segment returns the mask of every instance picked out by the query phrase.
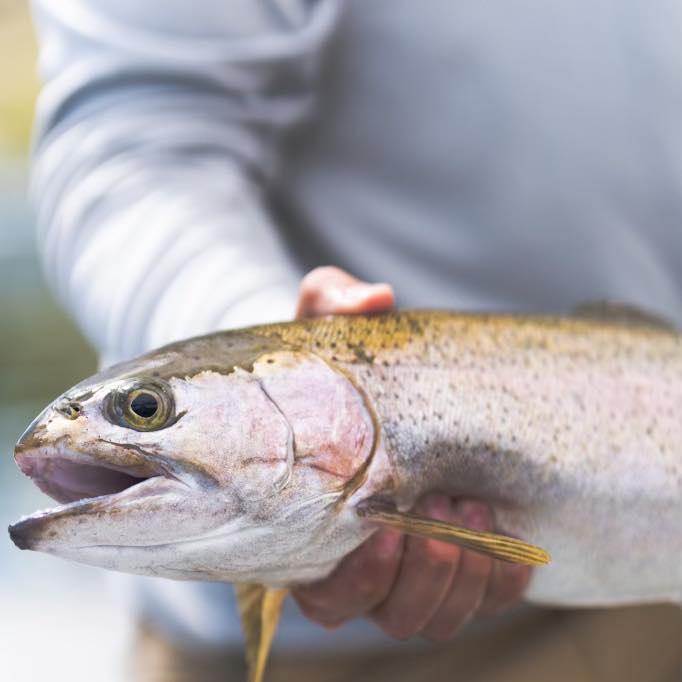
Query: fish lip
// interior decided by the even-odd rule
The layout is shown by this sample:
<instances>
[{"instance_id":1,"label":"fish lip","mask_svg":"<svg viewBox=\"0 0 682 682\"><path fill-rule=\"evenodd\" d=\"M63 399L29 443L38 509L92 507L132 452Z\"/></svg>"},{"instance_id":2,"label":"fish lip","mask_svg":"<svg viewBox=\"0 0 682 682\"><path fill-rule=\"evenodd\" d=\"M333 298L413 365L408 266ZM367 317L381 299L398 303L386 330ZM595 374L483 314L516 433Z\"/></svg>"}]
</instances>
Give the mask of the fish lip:
<instances>
[{"instance_id":1,"label":"fish lip","mask_svg":"<svg viewBox=\"0 0 682 682\"><path fill-rule=\"evenodd\" d=\"M35 549L43 537L48 526L54 521L66 516L111 511L122 502L136 500L172 489L173 492L188 491L191 486L172 472L164 459L140 450L134 464L122 465L86 454L71 447L65 437L48 444L34 444L33 440L21 439L15 450L15 461L22 472L26 475L45 493L61 504L23 517L8 527L10 538L19 549Z\"/></svg>"},{"instance_id":2,"label":"fish lip","mask_svg":"<svg viewBox=\"0 0 682 682\"><path fill-rule=\"evenodd\" d=\"M123 509L123 504L166 493L181 494L192 494L197 488L208 489L214 485L214 480L190 467L178 466L170 459L139 447L111 441L103 441L116 448L132 453L123 466L111 456L92 455L71 447L70 439L65 436L48 443L32 436L29 428L15 446L15 461L18 467L45 493L61 504L23 517L8 527L10 538L19 549L30 549L51 552L52 525L63 519L91 514L115 513Z\"/></svg>"},{"instance_id":3,"label":"fish lip","mask_svg":"<svg viewBox=\"0 0 682 682\"><path fill-rule=\"evenodd\" d=\"M50 444L27 445L20 442L15 449L14 459L19 469L33 481L41 491L61 503L105 496L102 492L97 491L88 495L87 484L78 498L73 497L76 491L69 491L68 488L58 482L58 476L54 474L54 470L64 466L73 470L90 468L92 472L99 470L103 472L115 472L134 479L146 480L153 477L160 476L175 478L162 463L150 458L141 458L140 462L133 465L122 465L92 456L70 447L64 437ZM125 488L134 487L131 482Z\"/></svg>"},{"instance_id":4,"label":"fish lip","mask_svg":"<svg viewBox=\"0 0 682 682\"><path fill-rule=\"evenodd\" d=\"M153 476L119 492L82 499L37 511L32 514L24 516L14 523L8 526L9 537L20 550L31 549L37 549L36 545L42 538L47 527L53 522L65 517L91 513L99 513L115 510L119 502L136 500L161 494L170 490L176 493L188 490L187 486L180 481L162 476Z\"/></svg>"}]
</instances>

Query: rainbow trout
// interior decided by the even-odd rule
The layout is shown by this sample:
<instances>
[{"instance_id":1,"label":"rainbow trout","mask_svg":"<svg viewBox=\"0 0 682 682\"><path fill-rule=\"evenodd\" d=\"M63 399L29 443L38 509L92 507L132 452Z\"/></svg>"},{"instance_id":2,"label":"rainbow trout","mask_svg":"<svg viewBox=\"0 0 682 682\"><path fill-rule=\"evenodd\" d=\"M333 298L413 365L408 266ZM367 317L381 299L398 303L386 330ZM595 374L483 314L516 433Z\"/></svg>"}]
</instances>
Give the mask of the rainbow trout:
<instances>
[{"instance_id":1,"label":"rainbow trout","mask_svg":"<svg viewBox=\"0 0 682 682\"><path fill-rule=\"evenodd\" d=\"M61 506L22 519L9 530L16 545L108 569L173 578L236 582L246 635L251 679L260 680L286 586L322 578L382 524L460 544L509 560L535 564L550 563L535 570L526 596L530 601L565 606L617 605L637 602L682 601L682 338L673 329L620 307L603 307L610 320L477 315L419 311L294 322L219 333L174 344L106 370L68 390L31 424L15 447L18 466ZM420 495L435 490L482 500L492 507L499 534L480 533L416 517L408 512Z\"/></svg>"}]
</instances>

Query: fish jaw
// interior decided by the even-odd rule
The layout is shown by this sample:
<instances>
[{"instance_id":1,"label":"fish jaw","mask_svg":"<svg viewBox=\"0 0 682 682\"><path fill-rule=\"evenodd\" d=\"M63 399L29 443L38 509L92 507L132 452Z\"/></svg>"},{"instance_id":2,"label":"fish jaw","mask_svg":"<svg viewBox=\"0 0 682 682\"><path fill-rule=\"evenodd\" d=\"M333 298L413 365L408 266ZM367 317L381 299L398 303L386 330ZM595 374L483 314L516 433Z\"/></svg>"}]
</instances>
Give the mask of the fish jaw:
<instances>
[{"instance_id":1,"label":"fish jaw","mask_svg":"<svg viewBox=\"0 0 682 682\"><path fill-rule=\"evenodd\" d=\"M119 547L147 547L177 542L179 526L184 534L206 533L205 508L201 493L210 495L200 481L190 481L170 473L170 468L157 458L144 459L144 451L131 453L112 445L106 450L108 457L101 452L95 457L69 447L66 438L61 438L54 445L36 444L36 436L20 440L15 455L17 464L41 489L62 504L22 518L9 528L10 537L17 547L48 553L94 565L110 567L123 557ZM124 561L127 570L146 572L145 562L138 559L132 562ZM222 501L222 506L214 501L214 509L221 509L226 514L236 512Z\"/></svg>"},{"instance_id":2,"label":"fish jaw","mask_svg":"<svg viewBox=\"0 0 682 682\"><path fill-rule=\"evenodd\" d=\"M142 575L157 575L177 579L223 579L218 562L208 560L217 552L224 555L229 545L250 532L248 525L240 520L241 508L238 499L218 486L206 487L199 481L189 481L149 470L147 478L127 473L125 467L107 468L101 464L101 457L93 461L87 455L68 449L61 443L52 450L43 445L39 451L21 452L17 459L22 470L40 481L40 487L65 499L71 498L75 489L84 496L22 518L8 528L10 537L18 548L38 551L97 567ZM132 467L129 471L139 475L140 467ZM111 491L98 495L106 485ZM93 494L88 493L87 486L94 487ZM83 475L84 468L94 470Z\"/></svg>"},{"instance_id":3,"label":"fish jaw","mask_svg":"<svg viewBox=\"0 0 682 682\"><path fill-rule=\"evenodd\" d=\"M92 516L113 515L127 513L133 516L135 506L148 505L150 513L154 502L160 497L181 496L183 486L177 482L159 477L152 477L116 493L81 499L32 514L24 517L9 527L9 533L12 540L19 549L26 549L64 556L75 556L81 549L87 553L87 548L97 546L97 540L87 528L88 521ZM101 526L97 531L97 536L101 535ZM90 563L81 556L79 560Z\"/></svg>"}]
</instances>

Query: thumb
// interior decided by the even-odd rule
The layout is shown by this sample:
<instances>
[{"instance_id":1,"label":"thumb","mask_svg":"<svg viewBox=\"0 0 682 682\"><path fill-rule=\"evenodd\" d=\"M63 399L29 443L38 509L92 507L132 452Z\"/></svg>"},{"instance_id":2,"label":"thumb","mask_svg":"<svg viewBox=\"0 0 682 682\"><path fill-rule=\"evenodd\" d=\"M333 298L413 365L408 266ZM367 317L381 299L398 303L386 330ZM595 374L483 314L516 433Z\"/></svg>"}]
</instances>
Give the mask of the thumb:
<instances>
[{"instance_id":1,"label":"thumb","mask_svg":"<svg viewBox=\"0 0 682 682\"><path fill-rule=\"evenodd\" d=\"M296 317L301 318L338 314L355 314L390 310L394 306L395 298L393 290L389 284L381 283L374 284L361 281L343 270L332 266L315 268L303 278L300 286Z\"/></svg>"}]
</instances>

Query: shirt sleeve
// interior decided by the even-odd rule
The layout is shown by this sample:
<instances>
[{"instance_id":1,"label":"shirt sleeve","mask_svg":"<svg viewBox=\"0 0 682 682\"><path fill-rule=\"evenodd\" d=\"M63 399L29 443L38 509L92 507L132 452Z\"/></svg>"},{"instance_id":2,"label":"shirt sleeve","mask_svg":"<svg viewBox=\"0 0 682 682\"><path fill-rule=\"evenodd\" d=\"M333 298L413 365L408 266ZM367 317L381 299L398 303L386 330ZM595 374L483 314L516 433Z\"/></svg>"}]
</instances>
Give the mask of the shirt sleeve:
<instances>
[{"instance_id":1,"label":"shirt sleeve","mask_svg":"<svg viewBox=\"0 0 682 682\"><path fill-rule=\"evenodd\" d=\"M336 0L170 0L159 3L119 0L34 0L33 9L40 40L40 69L45 84L38 103L31 193L37 210L38 242L49 283L105 358L118 360L169 341L222 328L291 317L301 274L267 208L268 192L283 169L277 146L288 129L309 117L315 108L315 87L322 52L339 13Z\"/></svg>"}]
</instances>

